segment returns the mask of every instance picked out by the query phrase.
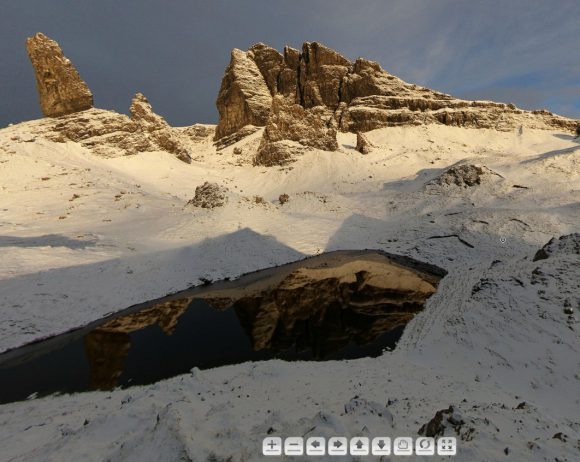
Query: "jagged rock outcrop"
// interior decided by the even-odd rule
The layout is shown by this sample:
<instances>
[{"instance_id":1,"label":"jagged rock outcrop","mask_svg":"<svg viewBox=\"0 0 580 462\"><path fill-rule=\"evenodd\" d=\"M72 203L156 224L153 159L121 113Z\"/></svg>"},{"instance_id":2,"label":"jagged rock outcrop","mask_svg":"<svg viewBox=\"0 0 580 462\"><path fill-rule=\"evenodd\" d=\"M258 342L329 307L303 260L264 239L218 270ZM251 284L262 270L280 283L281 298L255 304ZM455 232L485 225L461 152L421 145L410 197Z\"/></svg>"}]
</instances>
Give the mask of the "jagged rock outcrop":
<instances>
[{"instance_id":1,"label":"jagged rock outcrop","mask_svg":"<svg viewBox=\"0 0 580 462\"><path fill-rule=\"evenodd\" d=\"M153 112L149 104L144 96L138 95L133 101L131 108L131 117L111 111L92 108L84 111L55 118L43 119L43 123L37 126L37 134L55 142L62 142L71 141L79 143L90 150L95 154L104 157L114 157L137 154L141 152L158 151L166 151L173 154L179 159L185 162L191 162L186 143L191 139L186 132L170 127L164 119Z\"/></svg>"},{"instance_id":2,"label":"jagged rock outcrop","mask_svg":"<svg viewBox=\"0 0 580 462\"><path fill-rule=\"evenodd\" d=\"M428 182L426 186L436 186L440 187L457 186L465 188L476 186L489 181L495 177L500 177L502 176L485 166L469 164L462 164L453 166L445 171L434 179Z\"/></svg>"},{"instance_id":3,"label":"jagged rock outcrop","mask_svg":"<svg viewBox=\"0 0 580 462\"><path fill-rule=\"evenodd\" d=\"M157 130L169 128L169 125L162 116L154 113L151 105L145 96L141 93L137 93L132 99L130 109L130 115L131 119L140 125L145 131L152 132Z\"/></svg>"},{"instance_id":4,"label":"jagged rock outcrop","mask_svg":"<svg viewBox=\"0 0 580 462\"><path fill-rule=\"evenodd\" d=\"M256 53L248 53L234 48L231 54L231 60L223 78L216 103L220 118L216 131L215 140L219 139L237 131L246 125L264 126L268 120L272 98L271 94L265 79L253 58Z\"/></svg>"},{"instance_id":5,"label":"jagged rock outcrop","mask_svg":"<svg viewBox=\"0 0 580 462\"><path fill-rule=\"evenodd\" d=\"M111 157L136 154L140 152L158 150L157 146L153 145L149 136L140 129L139 125L124 114L98 109L92 109L61 117L47 124L46 131L40 133L51 141L60 142L72 141L79 143L96 154L105 157Z\"/></svg>"},{"instance_id":6,"label":"jagged rock outcrop","mask_svg":"<svg viewBox=\"0 0 580 462\"><path fill-rule=\"evenodd\" d=\"M318 106L325 106L332 110L336 109L341 101L341 87L342 81L349 71L351 64L348 60L337 52L317 42L306 42L303 46L300 58L299 89L300 104L307 108Z\"/></svg>"},{"instance_id":7,"label":"jagged rock outcrop","mask_svg":"<svg viewBox=\"0 0 580 462\"><path fill-rule=\"evenodd\" d=\"M358 132L357 133L356 150L362 154L366 154L370 153L373 147L372 143L370 142L368 138L364 133Z\"/></svg>"},{"instance_id":8,"label":"jagged rock outcrop","mask_svg":"<svg viewBox=\"0 0 580 462\"><path fill-rule=\"evenodd\" d=\"M307 109L288 98L279 95L273 98L271 115L263 135L254 163L258 165L284 165L292 159L293 144L287 141L295 142L304 147L310 147L330 151L338 149L335 129L327 126L321 117L313 110ZM299 146L298 151L304 151Z\"/></svg>"},{"instance_id":9,"label":"jagged rock outcrop","mask_svg":"<svg viewBox=\"0 0 580 462\"><path fill-rule=\"evenodd\" d=\"M239 50L234 50L231 63L226 72L217 102L220 118L216 139L229 135L248 123L261 127L267 123L268 98L277 94L292 98L298 104L306 108L316 108L326 123L342 131L363 132L387 126L433 124L451 125L465 127L510 130L522 126L541 129L561 129L573 132L577 126L577 121L555 115L547 111L523 111L513 105L488 101L468 101L455 98L450 95L407 83L382 69L378 63L359 57L353 64L337 52L317 42L305 42L301 51L286 46L283 54L261 43L253 46L245 53Z\"/></svg>"},{"instance_id":10,"label":"jagged rock outcrop","mask_svg":"<svg viewBox=\"0 0 580 462\"><path fill-rule=\"evenodd\" d=\"M277 50L262 43L259 43L252 46L247 53L248 58L252 59L256 64L265 81L266 84L272 96L274 96L278 91L278 76L283 66L284 58Z\"/></svg>"},{"instance_id":11,"label":"jagged rock outcrop","mask_svg":"<svg viewBox=\"0 0 580 462\"><path fill-rule=\"evenodd\" d=\"M93 96L86 83L81 79L79 74L69 59L65 57L58 43L41 33L28 38L26 44L28 55L34 68L41 109L44 115L48 117L57 117L93 108Z\"/></svg>"},{"instance_id":12,"label":"jagged rock outcrop","mask_svg":"<svg viewBox=\"0 0 580 462\"><path fill-rule=\"evenodd\" d=\"M196 187L194 198L190 200L187 204L195 207L212 209L213 208L224 206L228 201L228 189L216 183L211 183L206 181L204 184Z\"/></svg>"},{"instance_id":13,"label":"jagged rock outcrop","mask_svg":"<svg viewBox=\"0 0 580 462\"><path fill-rule=\"evenodd\" d=\"M131 119L138 124L142 131L149 133L153 141L160 149L176 155L177 158L187 163L191 163L191 158L185 145L179 137L177 132L167 123L163 117L153 112L151 105L145 96L138 92L133 99L130 108Z\"/></svg>"}]
</instances>

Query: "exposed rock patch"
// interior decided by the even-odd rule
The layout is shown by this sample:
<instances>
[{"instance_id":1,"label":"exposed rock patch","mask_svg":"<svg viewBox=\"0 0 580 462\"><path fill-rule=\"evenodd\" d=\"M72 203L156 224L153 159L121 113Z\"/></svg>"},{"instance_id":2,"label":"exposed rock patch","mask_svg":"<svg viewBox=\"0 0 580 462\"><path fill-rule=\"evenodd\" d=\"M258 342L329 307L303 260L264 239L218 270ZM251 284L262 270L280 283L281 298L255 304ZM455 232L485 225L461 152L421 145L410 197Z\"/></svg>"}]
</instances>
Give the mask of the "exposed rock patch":
<instances>
[{"instance_id":1,"label":"exposed rock patch","mask_svg":"<svg viewBox=\"0 0 580 462\"><path fill-rule=\"evenodd\" d=\"M552 255L557 254L580 255L580 232L562 236L558 238L553 238L536 253L532 261L536 261L550 258Z\"/></svg>"},{"instance_id":2,"label":"exposed rock patch","mask_svg":"<svg viewBox=\"0 0 580 462\"><path fill-rule=\"evenodd\" d=\"M429 422L425 424L419 429L418 434L422 436L431 437L443 436L447 428L454 430L459 435L461 428L465 423L461 415L455 410L453 406L448 406L450 408L437 411L434 417Z\"/></svg>"},{"instance_id":3,"label":"exposed rock patch","mask_svg":"<svg viewBox=\"0 0 580 462\"><path fill-rule=\"evenodd\" d=\"M87 85L81 78L69 59L65 57L58 43L41 33L28 38L26 44L28 54L35 71L37 88L39 93L41 110L46 117L57 117L93 108L93 96Z\"/></svg>"},{"instance_id":4,"label":"exposed rock patch","mask_svg":"<svg viewBox=\"0 0 580 462\"><path fill-rule=\"evenodd\" d=\"M479 185L488 181L495 176L496 177L502 177L499 174L484 166L469 164L464 164L451 167L440 175L426 184L429 186L437 186L442 187L457 186L465 188Z\"/></svg>"},{"instance_id":5,"label":"exposed rock patch","mask_svg":"<svg viewBox=\"0 0 580 462\"><path fill-rule=\"evenodd\" d=\"M179 136L179 132L175 131L161 116L153 112L151 105L145 96L141 93L137 93L132 101L130 109L131 119L138 124L142 131L150 134L153 144L156 144L160 149L176 155L177 158L187 163L191 163L191 158L186 147Z\"/></svg>"},{"instance_id":6,"label":"exposed rock patch","mask_svg":"<svg viewBox=\"0 0 580 462\"><path fill-rule=\"evenodd\" d=\"M215 133L215 125L203 124L198 123L187 127L175 127L175 130L178 130L190 139L195 142L208 141L214 137Z\"/></svg>"},{"instance_id":7,"label":"exposed rock patch","mask_svg":"<svg viewBox=\"0 0 580 462\"><path fill-rule=\"evenodd\" d=\"M221 150L234 144L251 135L260 129L260 128L253 125L246 125L239 130L227 136L221 138L215 142L216 149Z\"/></svg>"},{"instance_id":8,"label":"exposed rock patch","mask_svg":"<svg viewBox=\"0 0 580 462\"><path fill-rule=\"evenodd\" d=\"M212 209L213 208L224 206L228 201L228 189L216 183L205 182L204 184L196 187L194 198L188 201L187 205L191 205L195 207Z\"/></svg>"},{"instance_id":9,"label":"exposed rock patch","mask_svg":"<svg viewBox=\"0 0 580 462\"><path fill-rule=\"evenodd\" d=\"M294 145L286 141L297 142L300 146L332 151L339 149L336 137L336 129L328 127L321 117L313 110L309 110L287 98L278 95L273 99L272 112L261 141L255 161L256 165L282 165L289 162L293 156Z\"/></svg>"}]
</instances>

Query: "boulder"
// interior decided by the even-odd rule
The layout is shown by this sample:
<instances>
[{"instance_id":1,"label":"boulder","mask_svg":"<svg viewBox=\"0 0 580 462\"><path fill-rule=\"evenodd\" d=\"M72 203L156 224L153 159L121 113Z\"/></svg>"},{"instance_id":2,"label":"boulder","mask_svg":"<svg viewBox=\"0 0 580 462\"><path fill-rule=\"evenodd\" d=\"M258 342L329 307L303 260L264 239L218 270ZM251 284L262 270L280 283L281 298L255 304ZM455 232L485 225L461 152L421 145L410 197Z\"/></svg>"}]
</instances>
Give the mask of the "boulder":
<instances>
[{"instance_id":1,"label":"boulder","mask_svg":"<svg viewBox=\"0 0 580 462\"><path fill-rule=\"evenodd\" d=\"M235 49L231 52L231 60L222 80L216 104L219 114L219 122L216 129L215 140L234 133L246 125L264 126L267 122L272 100L270 90L258 66L251 56L256 56L256 50L250 53ZM258 55L265 56L267 52L263 50L258 52Z\"/></svg>"},{"instance_id":2,"label":"boulder","mask_svg":"<svg viewBox=\"0 0 580 462\"><path fill-rule=\"evenodd\" d=\"M371 152L373 146L371 142L370 142L365 134L357 131L357 135L356 150L359 152L363 154L367 154Z\"/></svg>"},{"instance_id":3,"label":"boulder","mask_svg":"<svg viewBox=\"0 0 580 462\"><path fill-rule=\"evenodd\" d=\"M421 426L418 432L419 435L427 437L432 437L443 436L448 428L458 434L465 423L461 415L455 410L453 406L449 406L449 408L437 411L434 417L427 423Z\"/></svg>"},{"instance_id":4,"label":"boulder","mask_svg":"<svg viewBox=\"0 0 580 462\"><path fill-rule=\"evenodd\" d=\"M81 78L71 61L65 57L58 43L41 33L28 38L26 44L28 55L34 68L42 113L47 117L57 117L93 108L93 96L87 85Z\"/></svg>"},{"instance_id":5,"label":"boulder","mask_svg":"<svg viewBox=\"0 0 580 462\"><path fill-rule=\"evenodd\" d=\"M206 181L204 184L196 187L194 198L188 201L187 205L191 205L195 207L211 209L224 206L228 201L228 189L216 183L211 183Z\"/></svg>"},{"instance_id":6,"label":"boulder","mask_svg":"<svg viewBox=\"0 0 580 462\"><path fill-rule=\"evenodd\" d=\"M432 186L446 187L451 186L457 186L465 188L469 187L473 187L489 181L494 177L500 177L502 176L485 166L469 164L462 164L453 166L445 171L434 179L428 182L427 185Z\"/></svg>"}]
</instances>

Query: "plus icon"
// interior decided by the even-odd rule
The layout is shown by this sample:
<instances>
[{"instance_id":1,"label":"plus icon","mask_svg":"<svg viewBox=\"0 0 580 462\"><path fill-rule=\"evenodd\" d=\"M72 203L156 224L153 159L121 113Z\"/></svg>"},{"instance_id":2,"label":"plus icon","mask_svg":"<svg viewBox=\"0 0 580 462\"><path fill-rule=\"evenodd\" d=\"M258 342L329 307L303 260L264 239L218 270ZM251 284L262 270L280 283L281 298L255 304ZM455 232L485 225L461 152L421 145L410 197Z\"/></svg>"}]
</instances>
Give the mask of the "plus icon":
<instances>
[{"instance_id":1,"label":"plus icon","mask_svg":"<svg viewBox=\"0 0 580 462\"><path fill-rule=\"evenodd\" d=\"M282 455L282 439L279 437L267 437L263 439L262 451L263 455Z\"/></svg>"}]
</instances>

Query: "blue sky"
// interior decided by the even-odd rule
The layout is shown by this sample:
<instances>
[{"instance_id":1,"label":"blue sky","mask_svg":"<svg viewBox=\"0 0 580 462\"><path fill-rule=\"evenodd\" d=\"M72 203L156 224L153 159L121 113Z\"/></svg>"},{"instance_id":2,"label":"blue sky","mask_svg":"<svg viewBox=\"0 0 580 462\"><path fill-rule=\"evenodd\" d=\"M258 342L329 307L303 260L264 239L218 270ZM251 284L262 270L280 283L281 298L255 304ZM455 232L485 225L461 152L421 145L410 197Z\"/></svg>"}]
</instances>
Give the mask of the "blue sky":
<instances>
[{"instance_id":1,"label":"blue sky","mask_svg":"<svg viewBox=\"0 0 580 462\"><path fill-rule=\"evenodd\" d=\"M544 1L530 0L430 0L349 0L250 0L244 1L208 0L204 2L193 0L49 0L5 0L0 7L0 125L40 117L33 73L24 48L25 38L40 30L57 40L92 89L97 106L127 113L132 95L139 90L148 97L156 110L175 125L217 121L215 99L231 47L246 48L259 40L280 49L287 44L299 48L304 41L321 41L352 59L361 56L377 61L388 71L406 80L469 99L491 99L513 103L526 109L545 108L564 115L580 118L580 3L575 0Z\"/></svg>"}]
</instances>

